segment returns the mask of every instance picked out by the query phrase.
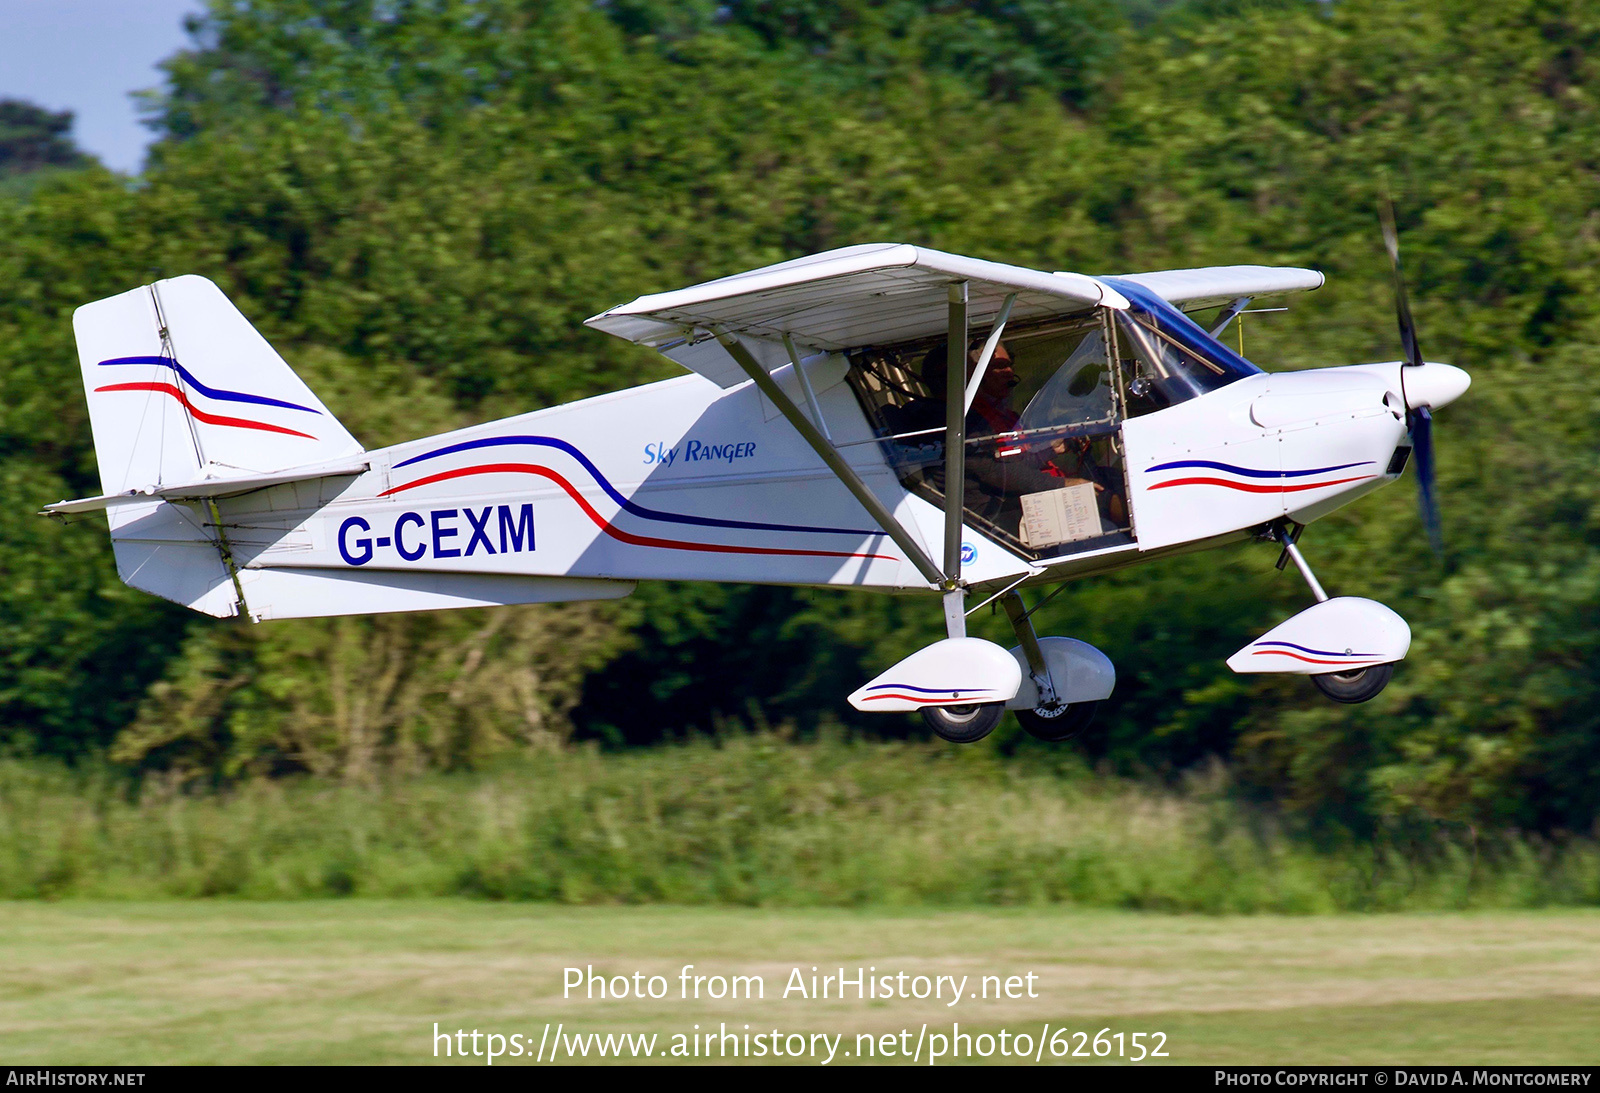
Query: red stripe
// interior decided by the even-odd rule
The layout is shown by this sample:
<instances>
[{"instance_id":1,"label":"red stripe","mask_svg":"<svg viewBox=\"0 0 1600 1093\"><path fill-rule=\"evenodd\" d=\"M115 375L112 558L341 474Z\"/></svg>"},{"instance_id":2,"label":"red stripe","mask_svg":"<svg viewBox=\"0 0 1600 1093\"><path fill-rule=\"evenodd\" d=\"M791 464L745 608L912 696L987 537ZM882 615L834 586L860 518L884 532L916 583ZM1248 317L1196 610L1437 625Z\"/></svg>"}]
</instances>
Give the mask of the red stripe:
<instances>
[{"instance_id":1,"label":"red stripe","mask_svg":"<svg viewBox=\"0 0 1600 1093\"><path fill-rule=\"evenodd\" d=\"M1350 478L1322 482L1298 484L1259 485L1212 478L1186 478L1167 481L1149 487L1150 491L1185 485L1207 485L1220 486L1251 493L1296 492L1321 488L1369 479L1377 475L1364 475Z\"/></svg>"},{"instance_id":2,"label":"red stripe","mask_svg":"<svg viewBox=\"0 0 1600 1093\"><path fill-rule=\"evenodd\" d=\"M95 392L146 391L169 394L180 402L195 419L207 424L248 429L295 436L315 440L315 436L284 427L250 420L210 414L196 408L178 388L170 384L158 382L130 382L97 387Z\"/></svg>"},{"instance_id":3,"label":"red stripe","mask_svg":"<svg viewBox=\"0 0 1600 1093\"><path fill-rule=\"evenodd\" d=\"M960 705L981 704L981 700L974 698L947 698L941 699L890 693L865 696L862 701L871 701L885 699L901 699L923 704L955 704Z\"/></svg>"},{"instance_id":4,"label":"red stripe","mask_svg":"<svg viewBox=\"0 0 1600 1093\"><path fill-rule=\"evenodd\" d=\"M517 463L497 463L445 471L390 488L377 496L386 496L446 480L479 474L512 473L534 474L557 483L604 533L622 542L634 545L715 553L879 559L897 561L897 557L880 554L764 547L740 547L664 539L635 535L616 528L596 511L571 483L557 472L542 466Z\"/></svg>"},{"instance_id":5,"label":"red stripe","mask_svg":"<svg viewBox=\"0 0 1600 1093\"><path fill-rule=\"evenodd\" d=\"M1298 654L1280 650L1259 650L1252 654L1256 656L1265 655L1276 655L1285 656L1308 663L1315 664L1355 666L1365 663L1381 663L1380 660L1369 659L1365 661L1326 660L1309 658Z\"/></svg>"}]
</instances>

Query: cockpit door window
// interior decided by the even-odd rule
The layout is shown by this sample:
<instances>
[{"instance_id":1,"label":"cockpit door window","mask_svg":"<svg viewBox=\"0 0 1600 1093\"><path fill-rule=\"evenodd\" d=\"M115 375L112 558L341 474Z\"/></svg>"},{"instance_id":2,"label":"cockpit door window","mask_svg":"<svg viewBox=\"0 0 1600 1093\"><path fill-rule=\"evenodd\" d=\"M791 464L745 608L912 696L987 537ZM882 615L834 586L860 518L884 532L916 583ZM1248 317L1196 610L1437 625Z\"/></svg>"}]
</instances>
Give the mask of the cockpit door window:
<instances>
[{"instance_id":1,"label":"cockpit door window","mask_svg":"<svg viewBox=\"0 0 1600 1093\"><path fill-rule=\"evenodd\" d=\"M981 385L968 413L963 500L967 522L1019 555L1035 560L1132 542L1120 435L1124 384L1119 381L1115 331L1108 310L1098 307L1075 317L1009 332L1003 342L1010 363ZM886 458L906 487L942 508L944 496L944 394L940 375L945 357L943 346L918 343L854 354L849 381L878 432Z\"/></svg>"}]
</instances>

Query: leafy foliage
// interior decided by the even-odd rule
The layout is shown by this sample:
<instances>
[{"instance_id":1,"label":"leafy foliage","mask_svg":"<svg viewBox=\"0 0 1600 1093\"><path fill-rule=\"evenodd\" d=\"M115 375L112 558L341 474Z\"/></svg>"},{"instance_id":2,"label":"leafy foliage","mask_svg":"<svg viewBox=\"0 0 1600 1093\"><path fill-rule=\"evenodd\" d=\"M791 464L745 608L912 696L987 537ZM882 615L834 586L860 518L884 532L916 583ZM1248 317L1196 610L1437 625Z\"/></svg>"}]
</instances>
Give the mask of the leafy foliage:
<instances>
[{"instance_id":1,"label":"leafy foliage","mask_svg":"<svg viewBox=\"0 0 1600 1093\"><path fill-rule=\"evenodd\" d=\"M137 718L118 736L109 756L112 760L185 778L213 775L228 779L302 771L354 780L369 779L381 771L416 772L478 765L508 751L554 747L567 736L567 715L585 671L601 667L617 637L589 604L456 613L442 620L415 614L341 619L331 623L299 621L268 629L227 626L195 630L176 657L166 678L152 685Z\"/></svg>"},{"instance_id":2,"label":"leafy foliage","mask_svg":"<svg viewBox=\"0 0 1600 1093\"><path fill-rule=\"evenodd\" d=\"M371 777L345 784L311 778L255 779L214 792L177 792L153 775L132 795L123 779L99 767L68 773L55 764L0 761L0 895L7 899L228 897L261 899L451 896L580 904L656 903L767 906L1058 905L1222 914L1570 906L1600 902L1600 851L1591 839L1552 840L1501 833L1475 840L1450 829L1335 848L1314 848L1227 797L1225 783L1202 777L1183 794L1089 775L1078 766L1006 761L984 747L955 751L935 743L816 741L801 745L756 733L717 744L702 740L609 757L574 747L476 772Z\"/></svg>"}]
</instances>

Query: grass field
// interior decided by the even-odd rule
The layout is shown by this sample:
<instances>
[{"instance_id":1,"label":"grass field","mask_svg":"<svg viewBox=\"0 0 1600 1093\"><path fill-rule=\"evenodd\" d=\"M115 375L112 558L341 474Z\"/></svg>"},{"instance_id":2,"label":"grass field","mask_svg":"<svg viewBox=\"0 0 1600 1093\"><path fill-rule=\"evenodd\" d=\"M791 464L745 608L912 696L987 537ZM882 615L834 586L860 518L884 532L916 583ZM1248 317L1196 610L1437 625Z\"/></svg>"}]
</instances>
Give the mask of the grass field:
<instances>
[{"instance_id":1,"label":"grass field","mask_svg":"<svg viewBox=\"0 0 1600 1093\"><path fill-rule=\"evenodd\" d=\"M12 1064L233 1062L430 1063L432 1025L530 1035L529 1052L547 1020L583 1032L657 1032L664 1051L671 1034L727 1024L738 1030L845 1033L836 1064L861 1033L945 1031L958 1020L964 1032L1055 1029L1166 1032L1173 1063L1594 1063L1600 1054L1600 911L1561 911L1274 917L1201 917L1058 909L938 912L611 907L577 908L454 900L0 904L0 1057ZM1037 998L961 1002L781 999L791 967L829 972L839 966L969 977L1037 974ZM664 1002L562 999L563 967L590 965L609 974L662 974L673 992ZM679 1001L679 968L690 962L699 974L762 974L764 1000Z\"/></svg>"},{"instance_id":2,"label":"grass field","mask_svg":"<svg viewBox=\"0 0 1600 1093\"><path fill-rule=\"evenodd\" d=\"M108 769L0 759L0 899L101 900L469 897L572 905L645 904L802 908L1041 906L1216 914L1508 910L1600 906L1600 840L1570 837L1555 842L1511 831L1467 834L1459 823L1379 830L1372 839L1318 846L1274 816L1230 799L1220 780L1183 789L1093 776L1084 770L922 745L830 740L799 744L753 735L612 755L572 748L486 771L383 778L362 785L315 779L254 780L215 791L177 791L154 780L137 789Z\"/></svg>"}]
</instances>

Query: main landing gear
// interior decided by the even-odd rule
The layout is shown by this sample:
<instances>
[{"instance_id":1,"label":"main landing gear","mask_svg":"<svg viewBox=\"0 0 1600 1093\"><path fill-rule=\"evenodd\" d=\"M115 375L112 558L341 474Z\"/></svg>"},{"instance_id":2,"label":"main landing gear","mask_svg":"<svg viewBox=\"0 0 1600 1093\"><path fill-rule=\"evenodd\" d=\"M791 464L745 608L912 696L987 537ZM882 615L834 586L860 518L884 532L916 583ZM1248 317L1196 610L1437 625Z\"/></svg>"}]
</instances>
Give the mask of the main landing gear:
<instances>
[{"instance_id":1,"label":"main landing gear","mask_svg":"<svg viewBox=\"0 0 1600 1093\"><path fill-rule=\"evenodd\" d=\"M1012 590L1001 597L1020 643L1009 651L987 640L966 637L960 595L946 603L951 628L957 634L913 654L854 693L849 701L859 710L917 710L937 737L956 743L972 743L988 735L997 726L1007 708L1014 711L1025 731L1042 740L1057 742L1074 738L1090 724L1101 702L1110 696L1115 684L1115 670L1108 657L1087 643L1066 637L1037 637L1022 599Z\"/></svg>"},{"instance_id":2,"label":"main landing gear","mask_svg":"<svg viewBox=\"0 0 1600 1093\"><path fill-rule=\"evenodd\" d=\"M1377 695L1388 685L1393 673L1393 663L1386 663L1350 671L1311 675L1312 683L1327 697L1337 702L1351 704L1366 702Z\"/></svg>"},{"instance_id":3,"label":"main landing gear","mask_svg":"<svg viewBox=\"0 0 1600 1093\"><path fill-rule=\"evenodd\" d=\"M1097 700L1079 703L1058 703L1051 707L1041 707L1015 711L1018 722L1032 736L1045 742L1065 742L1078 736L1091 724L1100 705Z\"/></svg>"},{"instance_id":4,"label":"main landing gear","mask_svg":"<svg viewBox=\"0 0 1600 1093\"><path fill-rule=\"evenodd\" d=\"M1102 702L1111 695L1115 682L1115 669L1108 657L1088 643L1065 637L1037 637L1031 622L1031 613L1013 589L1000 597L1020 643L1007 652L988 642L962 638L969 646L959 654L959 668L945 678L972 678L976 660L993 654L1004 660L1010 682L987 693L1006 700L957 704L944 701L936 705L922 705L920 712L935 734L950 742L969 743L983 738L996 727L1006 709L1013 710L1025 731L1043 741L1060 742L1072 739L1087 729ZM896 668L895 679L908 675ZM955 698L972 692L946 693ZM998 683L999 674L997 667L992 677ZM876 683L866 690L884 688Z\"/></svg>"},{"instance_id":5,"label":"main landing gear","mask_svg":"<svg viewBox=\"0 0 1600 1093\"><path fill-rule=\"evenodd\" d=\"M1015 708L1017 721L1031 736L1046 742L1064 742L1081 734L1091 724L1101 700L1069 702L1058 692L1044 650L1031 622L1031 615L1017 592L1012 591L1001 599L1019 641L1018 650L1022 655L1025 679L1021 694L1026 694L1030 683L1035 705Z\"/></svg>"},{"instance_id":6,"label":"main landing gear","mask_svg":"<svg viewBox=\"0 0 1600 1093\"><path fill-rule=\"evenodd\" d=\"M1004 712L1004 703L991 703L934 707L924 707L921 711L922 717L936 735L947 741L955 743L971 743L983 739L999 724Z\"/></svg>"}]
</instances>

